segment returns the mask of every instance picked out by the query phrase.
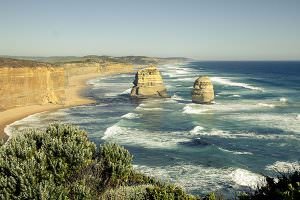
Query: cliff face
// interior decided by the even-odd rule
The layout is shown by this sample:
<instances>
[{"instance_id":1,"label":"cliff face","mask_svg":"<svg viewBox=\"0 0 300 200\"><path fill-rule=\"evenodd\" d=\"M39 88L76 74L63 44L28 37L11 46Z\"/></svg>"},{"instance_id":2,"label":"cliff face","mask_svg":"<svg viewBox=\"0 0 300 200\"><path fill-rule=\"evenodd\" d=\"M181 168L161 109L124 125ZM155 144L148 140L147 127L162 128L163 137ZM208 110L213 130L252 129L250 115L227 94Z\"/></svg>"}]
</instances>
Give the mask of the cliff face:
<instances>
[{"instance_id":1,"label":"cliff face","mask_svg":"<svg viewBox=\"0 0 300 200\"><path fill-rule=\"evenodd\" d=\"M3 58L0 58L0 111L5 110L19 106L37 105L41 105L50 103L55 104L65 104L66 94L66 90L68 87L70 77L91 74L110 74L131 72L134 66L123 63L105 62L107 63L91 62L74 62L55 65L47 63L23 60L19 60Z\"/></svg>"},{"instance_id":2,"label":"cliff face","mask_svg":"<svg viewBox=\"0 0 300 200\"><path fill-rule=\"evenodd\" d=\"M25 66L21 67L0 67L0 110L4 110L18 106L52 103L57 104L62 104L65 97L65 93L64 89L66 80L65 81L65 76L64 69L59 67L50 67L46 66L36 67L28 67Z\"/></svg>"},{"instance_id":3,"label":"cliff face","mask_svg":"<svg viewBox=\"0 0 300 200\"><path fill-rule=\"evenodd\" d=\"M159 71L156 67L151 66L140 70L136 73L134 82L133 83L134 85L131 91L131 96L136 97L140 97L140 98L152 96L155 97L155 96L160 97L168 97L165 86L164 87L163 81L161 75Z\"/></svg>"}]
</instances>

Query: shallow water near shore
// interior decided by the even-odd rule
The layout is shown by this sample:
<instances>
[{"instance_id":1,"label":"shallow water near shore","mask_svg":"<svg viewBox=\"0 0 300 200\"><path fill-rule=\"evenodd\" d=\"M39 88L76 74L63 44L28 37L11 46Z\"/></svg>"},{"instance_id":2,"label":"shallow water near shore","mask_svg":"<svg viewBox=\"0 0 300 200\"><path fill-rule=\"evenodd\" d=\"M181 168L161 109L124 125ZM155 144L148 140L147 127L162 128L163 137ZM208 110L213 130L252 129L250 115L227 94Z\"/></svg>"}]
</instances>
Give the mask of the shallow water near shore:
<instances>
[{"instance_id":1,"label":"shallow water near shore","mask_svg":"<svg viewBox=\"0 0 300 200\"><path fill-rule=\"evenodd\" d=\"M147 174L178 183L194 194L205 194L212 191L220 191L231 197L238 190L248 190L263 182L261 174L274 175L275 171L287 171L293 168L299 168L300 154L300 62L191 62L159 66L166 86L171 97L166 99L148 99L137 101L129 98L131 83L134 79L134 74L125 74L95 79L88 82L92 87L87 93L96 100L96 104L80 106L61 110L54 112L46 112L30 116L7 127L6 131L13 133L28 127L41 127L51 122L57 121L75 124L87 130L90 139L97 143L114 142L126 146L134 156L134 167ZM200 75L208 75L213 82L216 96L215 104L209 105L199 105L191 103L191 93L193 82Z\"/></svg>"}]
</instances>

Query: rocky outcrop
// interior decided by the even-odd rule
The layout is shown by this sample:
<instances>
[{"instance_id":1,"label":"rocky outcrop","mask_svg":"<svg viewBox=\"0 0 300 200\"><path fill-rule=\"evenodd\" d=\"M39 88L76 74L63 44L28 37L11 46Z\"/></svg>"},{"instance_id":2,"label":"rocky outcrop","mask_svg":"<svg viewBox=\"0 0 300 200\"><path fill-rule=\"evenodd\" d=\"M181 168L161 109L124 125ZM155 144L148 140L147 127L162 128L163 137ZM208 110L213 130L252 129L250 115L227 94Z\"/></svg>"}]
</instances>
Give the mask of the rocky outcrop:
<instances>
[{"instance_id":1,"label":"rocky outcrop","mask_svg":"<svg viewBox=\"0 0 300 200\"><path fill-rule=\"evenodd\" d=\"M194 85L192 93L192 102L197 103L203 104L207 104L212 103L212 102L214 99L214 92L213 85L210 79L206 76L202 76L195 80Z\"/></svg>"},{"instance_id":2,"label":"rocky outcrop","mask_svg":"<svg viewBox=\"0 0 300 200\"><path fill-rule=\"evenodd\" d=\"M132 97L144 98L149 97L169 97L166 90L165 86L164 86L162 77L159 71L156 67L152 66L148 67L140 70L136 73L134 83L133 81L134 86L132 87L131 94Z\"/></svg>"}]
</instances>

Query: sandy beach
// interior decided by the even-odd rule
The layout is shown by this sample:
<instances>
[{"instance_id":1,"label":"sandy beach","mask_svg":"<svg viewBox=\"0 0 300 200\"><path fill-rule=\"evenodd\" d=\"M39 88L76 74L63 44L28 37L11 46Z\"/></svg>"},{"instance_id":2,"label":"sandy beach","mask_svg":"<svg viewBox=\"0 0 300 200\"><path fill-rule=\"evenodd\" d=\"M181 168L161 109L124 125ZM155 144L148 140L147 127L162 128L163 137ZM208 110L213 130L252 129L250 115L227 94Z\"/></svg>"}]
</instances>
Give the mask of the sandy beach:
<instances>
[{"instance_id":1,"label":"sandy beach","mask_svg":"<svg viewBox=\"0 0 300 200\"><path fill-rule=\"evenodd\" d=\"M69 77L68 81L68 85L65 90L66 94L66 99L63 105L54 104L34 105L18 107L0 112L0 139L6 139L9 137L5 134L4 130L6 126L16 121L24 118L30 115L46 111L51 111L63 108L93 103L95 101L84 96L84 91L88 86L86 82L91 79L102 76L106 75L119 74L115 71L109 72L110 71L103 73L95 73L80 75Z\"/></svg>"}]
</instances>

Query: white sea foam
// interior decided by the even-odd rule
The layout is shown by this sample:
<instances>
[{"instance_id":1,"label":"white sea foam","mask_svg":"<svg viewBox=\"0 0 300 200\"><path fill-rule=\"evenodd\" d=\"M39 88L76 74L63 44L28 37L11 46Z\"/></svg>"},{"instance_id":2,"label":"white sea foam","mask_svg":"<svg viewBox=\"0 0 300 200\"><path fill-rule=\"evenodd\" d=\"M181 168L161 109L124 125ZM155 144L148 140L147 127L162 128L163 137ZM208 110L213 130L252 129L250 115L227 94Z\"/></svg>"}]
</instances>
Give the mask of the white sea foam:
<instances>
[{"instance_id":1,"label":"white sea foam","mask_svg":"<svg viewBox=\"0 0 300 200\"><path fill-rule=\"evenodd\" d=\"M135 109L139 110L152 111L169 111L171 110L161 108L159 107L154 108L156 107L138 107Z\"/></svg>"},{"instance_id":2,"label":"white sea foam","mask_svg":"<svg viewBox=\"0 0 300 200\"><path fill-rule=\"evenodd\" d=\"M130 94L131 90L131 88L129 88L127 89L120 94L123 95Z\"/></svg>"},{"instance_id":3,"label":"white sea foam","mask_svg":"<svg viewBox=\"0 0 300 200\"><path fill-rule=\"evenodd\" d=\"M102 139L112 141L121 144L127 144L140 146L144 148L156 148L169 149L176 148L179 143L186 142L190 141L190 139L183 137L182 132L169 132L151 131L136 129L132 128L122 127L117 124L114 124L114 125L106 129L106 130Z\"/></svg>"},{"instance_id":4,"label":"white sea foam","mask_svg":"<svg viewBox=\"0 0 300 200\"><path fill-rule=\"evenodd\" d=\"M165 102L160 99L156 99L158 100L153 100L150 102L138 104L140 105L135 108L135 109L139 111L171 111L170 109L166 109L161 107L158 107L163 103Z\"/></svg>"},{"instance_id":5,"label":"white sea foam","mask_svg":"<svg viewBox=\"0 0 300 200\"><path fill-rule=\"evenodd\" d=\"M236 87L240 87L248 89L253 90L263 91L263 89L259 87L252 86L246 83L234 82L226 78L220 77L211 77L211 80L214 82L230 86Z\"/></svg>"},{"instance_id":6,"label":"white sea foam","mask_svg":"<svg viewBox=\"0 0 300 200\"><path fill-rule=\"evenodd\" d=\"M278 100L281 102L285 103L289 100L287 98L283 97L282 97Z\"/></svg>"},{"instance_id":7,"label":"white sea foam","mask_svg":"<svg viewBox=\"0 0 300 200\"><path fill-rule=\"evenodd\" d=\"M241 97L240 95L236 94L235 94L231 96L234 97L238 97L236 98Z\"/></svg>"},{"instance_id":8,"label":"white sea foam","mask_svg":"<svg viewBox=\"0 0 300 200\"><path fill-rule=\"evenodd\" d=\"M196 135L198 134L196 133L200 133L199 132L204 130L205 128L201 126L195 126L190 132L191 134Z\"/></svg>"},{"instance_id":9,"label":"white sea foam","mask_svg":"<svg viewBox=\"0 0 300 200\"><path fill-rule=\"evenodd\" d=\"M296 117L297 120L300 120L300 114L297 114Z\"/></svg>"},{"instance_id":10,"label":"white sea foam","mask_svg":"<svg viewBox=\"0 0 300 200\"><path fill-rule=\"evenodd\" d=\"M113 136L123 132L125 130L119 126L115 124L115 125L112 126L106 129L106 132L105 130L104 135L101 139L105 140L109 138L113 137Z\"/></svg>"},{"instance_id":11,"label":"white sea foam","mask_svg":"<svg viewBox=\"0 0 300 200\"><path fill-rule=\"evenodd\" d=\"M244 169L239 169L241 168L237 169L236 169L232 172L229 175L236 184L243 186L247 186L253 188L251 189L256 189L258 185L264 185L265 183L265 178L261 175L254 173Z\"/></svg>"},{"instance_id":12,"label":"white sea foam","mask_svg":"<svg viewBox=\"0 0 300 200\"><path fill-rule=\"evenodd\" d=\"M201 191L206 193L224 188L233 188L237 189L243 186L250 187L254 189L258 185L262 185L264 182L264 178L260 175L244 169L236 168L220 168L206 167L202 165L183 164L181 165L169 165L161 167L153 167L142 165L134 165L135 169L144 173L150 176L153 176L165 180L171 181L183 187L189 191L196 190L201 188Z\"/></svg>"},{"instance_id":13,"label":"white sea foam","mask_svg":"<svg viewBox=\"0 0 300 200\"><path fill-rule=\"evenodd\" d=\"M273 108L276 106L274 104L262 103L261 103L256 104L263 107Z\"/></svg>"},{"instance_id":14,"label":"white sea foam","mask_svg":"<svg viewBox=\"0 0 300 200\"><path fill-rule=\"evenodd\" d=\"M300 169L300 162L298 161L287 162L283 161L276 161L276 162L270 165L268 165L266 166L266 170L274 171L278 172L285 173L296 171L299 171Z\"/></svg>"},{"instance_id":15,"label":"white sea foam","mask_svg":"<svg viewBox=\"0 0 300 200\"><path fill-rule=\"evenodd\" d=\"M110 97L114 97L119 95L119 93L105 93L105 95L103 96Z\"/></svg>"},{"instance_id":16,"label":"white sea foam","mask_svg":"<svg viewBox=\"0 0 300 200\"><path fill-rule=\"evenodd\" d=\"M242 139L240 138L246 139L250 139L269 140L279 140L283 139L294 140L299 140L300 142L300 137L296 136L298 135L278 134L271 134L273 133L267 134L257 134L253 132L240 132L242 131L233 132L216 129L207 130L202 128L198 126L195 126L189 133L192 135L196 135L210 137L216 137L230 139Z\"/></svg>"},{"instance_id":17,"label":"white sea foam","mask_svg":"<svg viewBox=\"0 0 300 200\"><path fill-rule=\"evenodd\" d=\"M270 106L272 105L270 104L250 104L242 103L220 104L222 103L208 104L204 105L191 103L190 104L186 104L186 105L183 109L182 113L189 114L202 114L217 113L224 112L243 111L258 109L261 109L261 107L270 108L274 108Z\"/></svg>"},{"instance_id":18,"label":"white sea foam","mask_svg":"<svg viewBox=\"0 0 300 200\"><path fill-rule=\"evenodd\" d=\"M221 130L214 129L210 130L206 130L202 127L201 126L197 126L193 128L189 133L193 135L210 136L214 136L224 138L236 138L236 135L233 134L229 132Z\"/></svg>"},{"instance_id":19,"label":"white sea foam","mask_svg":"<svg viewBox=\"0 0 300 200\"><path fill-rule=\"evenodd\" d=\"M300 125L299 121L296 116L298 115L294 113L283 114L279 114L257 113L249 113L246 115L235 115L225 116L238 121L245 121L248 123L252 123L256 125L268 127L281 129L287 131L293 132L299 134L300 132Z\"/></svg>"},{"instance_id":20,"label":"white sea foam","mask_svg":"<svg viewBox=\"0 0 300 200\"><path fill-rule=\"evenodd\" d=\"M197 77L185 77L181 78L179 77L175 79L170 80L172 81L175 82L191 82L195 81Z\"/></svg>"},{"instance_id":21,"label":"white sea foam","mask_svg":"<svg viewBox=\"0 0 300 200\"><path fill-rule=\"evenodd\" d=\"M129 119L133 119L141 117L140 116L140 114L132 113L128 113L120 117L122 118Z\"/></svg>"},{"instance_id":22,"label":"white sea foam","mask_svg":"<svg viewBox=\"0 0 300 200\"><path fill-rule=\"evenodd\" d=\"M175 100L184 100L184 98L176 94L174 94L171 98Z\"/></svg>"},{"instance_id":23,"label":"white sea foam","mask_svg":"<svg viewBox=\"0 0 300 200\"><path fill-rule=\"evenodd\" d=\"M234 151L229 150L219 147L218 149L224 152L226 152L238 155L252 155L254 154L250 152L246 152Z\"/></svg>"}]
</instances>

